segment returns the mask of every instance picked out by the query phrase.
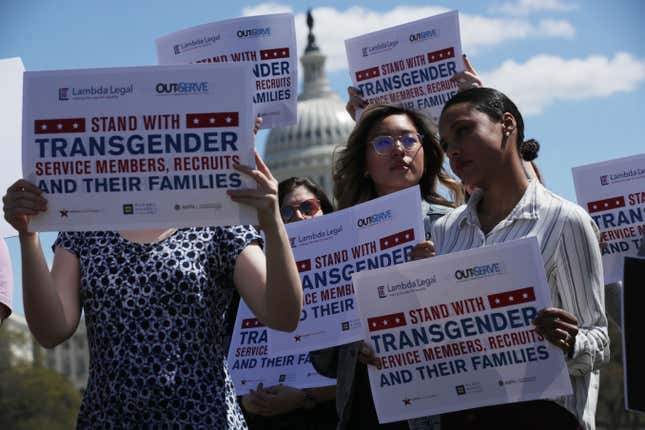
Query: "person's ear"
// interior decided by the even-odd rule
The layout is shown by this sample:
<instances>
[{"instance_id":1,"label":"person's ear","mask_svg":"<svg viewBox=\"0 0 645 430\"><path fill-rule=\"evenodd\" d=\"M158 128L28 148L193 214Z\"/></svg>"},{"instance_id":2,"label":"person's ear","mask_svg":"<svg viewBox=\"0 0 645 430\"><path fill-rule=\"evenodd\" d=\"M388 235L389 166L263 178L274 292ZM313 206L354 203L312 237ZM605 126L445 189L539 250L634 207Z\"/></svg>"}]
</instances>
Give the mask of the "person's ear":
<instances>
[{"instance_id":1,"label":"person's ear","mask_svg":"<svg viewBox=\"0 0 645 430\"><path fill-rule=\"evenodd\" d=\"M503 114L502 121L503 133L505 137L509 137L511 133L515 130L516 126L516 121L512 114L511 114L507 112Z\"/></svg>"}]
</instances>

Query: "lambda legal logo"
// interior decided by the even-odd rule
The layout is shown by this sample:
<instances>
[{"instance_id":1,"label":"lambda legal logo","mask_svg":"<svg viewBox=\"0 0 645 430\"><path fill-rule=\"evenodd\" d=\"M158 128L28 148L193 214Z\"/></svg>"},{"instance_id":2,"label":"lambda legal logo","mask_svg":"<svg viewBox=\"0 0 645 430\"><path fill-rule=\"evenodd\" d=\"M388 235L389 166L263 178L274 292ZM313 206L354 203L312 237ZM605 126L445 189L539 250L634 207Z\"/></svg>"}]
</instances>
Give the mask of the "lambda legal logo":
<instances>
[{"instance_id":1,"label":"lambda legal logo","mask_svg":"<svg viewBox=\"0 0 645 430\"><path fill-rule=\"evenodd\" d=\"M609 179L608 175L604 175L600 176L600 181L602 186L610 185L609 184Z\"/></svg>"},{"instance_id":2,"label":"lambda legal logo","mask_svg":"<svg viewBox=\"0 0 645 430\"><path fill-rule=\"evenodd\" d=\"M379 298L386 298L387 296L385 292L385 286L383 285L377 287L378 295Z\"/></svg>"},{"instance_id":3,"label":"lambda legal logo","mask_svg":"<svg viewBox=\"0 0 645 430\"><path fill-rule=\"evenodd\" d=\"M65 101L69 100L68 96L69 88L59 88L58 93L58 99L61 101Z\"/></svg>"}]
</instances>

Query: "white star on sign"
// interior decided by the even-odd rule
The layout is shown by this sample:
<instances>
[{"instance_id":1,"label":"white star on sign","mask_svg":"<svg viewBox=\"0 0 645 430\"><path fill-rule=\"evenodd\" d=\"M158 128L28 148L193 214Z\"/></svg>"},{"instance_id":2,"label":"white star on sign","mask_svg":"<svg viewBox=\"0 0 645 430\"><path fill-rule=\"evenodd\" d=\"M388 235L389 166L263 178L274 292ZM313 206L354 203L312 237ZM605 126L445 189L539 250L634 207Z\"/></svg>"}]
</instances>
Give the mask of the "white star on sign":
<instances>
[{"instance_id":1,"label":"white star on sign","mask_svg":"<svg viewBox=\"0 0 645 430\"><path fill-rule=\"evenodd\" d=\"M397 317L395 320L396 323L399 323L400 321L399 317L398 319Z\"/></svg>"},{"instance_id":2,"label":"white star on sign","mask_svg":"<svg viewBox=\"0 0 645 430\"><path fill-rule=\"evenodd\" d=\"M498 304L500 303L500 300L499 299L495 299L495 303Z\"/></svg>"},{"instance_id":3,"label":"white star on sign","mask_svg":"<svg viewBox=\"0 0 645 430\"><path fill-rule=\"evenodd\" d=\"M274 52L274 57L277 57L278 53L276 52Z\"/></svg>"},{"instance_id":4,"label":"white star on sign","mask_svg":"<svg viewBox=\"0 0 645 430\"><path fill-rule=\"evenodd\" d=\"M42 124L41 127L42 130L46 130L47 129L47 125L46 124Z\"/></svg>"},{"instance_id":5,"label":"white star on sign","mask_svg":"<svg viewBox=\"0 0 645 430\"><path fill-rule=\"evenodd\" d=\"M57 127L59 130L63 128L63 126L60 122L59 124L58 122Z\"/></svg>"},{"instance_id":6,"label":"white star on sign","mask_svg":"<svg viewBox=\"0 0 645 430\"><path fill-rule=\"evenodd\" d=\"M77 123L73 123L73 125L72 125L74 129L77 129L78 128L78 124Z\"/></svg>"},{"instance_id":7,"label":"white star on sign","mask_svg":"<svg viewBox=\"0 0 645 430\"><path fill-rule=\"evenodd\" d=\"M509 301L512 301L510 302L514 301L514 297L513 296L509 296Z\"/></svg>"},{"instance_id":8,"label":"white star on sign","mask_svg":"<svg viewBox=\"0 0 645 430\"><path fill-rule=\"evenodd\" d=\"M389 243L390 242L386 241L385 240L384 245L388 245Z\"/></svg>"},{"instance_id":9,"label":"white star on sign","mask_svg":"<svg viewBox=\"0 0 645 430\"><path fill-rule=\"evenodd\" d=\"M388 325L388 321L386 320L384 320L383 323L384 326L387 326Z\"/></svg>"},{"instance_id":10,"label":"white star on sign","mask_svg":"<svg viewBox=\"0 0 645 430\"><path fill-rule=\"evenodd\" d=\"M210 121L211 124L215 123L215 118L213 117L211 117L209 121Z\"/></svg>"},{"instance_id":11,"label":"white star on sign","mask_svg":"<svg viewBox=\"0 0 645 430\"><path fill-rule=\"evenodd\" d=\"M282 51L282 55L286 55L286 51Z\"/></svg>"},{"instance_id":12,"label":"white star on sign","mask_svg":"<svg viewBox=\"0 0 645 430\"><path fill-rule=\"evenodd\" d=\"M372 325L374 327L378 326L377 325L376 322L373 322Z\"/></svg>"},{"instance_id":13,"label":"white star on sign","mask_svg":"<svg viewBox=\"0 0 645 430\"><path fill-rule=\"evenodd\" d=\"M199 123L199 119L195 118L193 121L194 124L198 124Z\"/></svg>"},{"instance_id":14,"label":"white star on sign","mask_svg":"<svg viewBox=\"0 0 645 430\"><path fill-rule=\"evenodd\" d=\"M524 293L523 296L523 298L526 298L524 299L528 298L528 294L526 293Z\"/></svg>"},{"instance_id":15,"label":"white star on sign","mask_svg":"<svg viewBox=\"0 0 645 430\"><path fill-rule=\"evenodd\" d=\"M229 117L227 117L226 120L227 123L229 123L233 120Z\"/></svg>"},{"instance_id":16,"label":"white star on sign","mask_svg":"<svg viewBox=\"0 0 645 430\"><path fill-rule=\"evenodd\" d=\"M406 234L405 237L405 239L409 239L409 234Z\"/></svg>"}]
</instances>

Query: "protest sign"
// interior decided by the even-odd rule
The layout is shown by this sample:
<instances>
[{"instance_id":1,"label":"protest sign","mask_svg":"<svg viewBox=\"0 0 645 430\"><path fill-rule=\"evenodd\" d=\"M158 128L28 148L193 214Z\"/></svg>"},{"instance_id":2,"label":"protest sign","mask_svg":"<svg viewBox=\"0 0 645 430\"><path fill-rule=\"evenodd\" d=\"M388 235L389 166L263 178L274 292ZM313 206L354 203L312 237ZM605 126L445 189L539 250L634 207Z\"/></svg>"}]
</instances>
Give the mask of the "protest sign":
<instances>
[{"instance_id":1,"label":"protest sign","mask_svg":"<svg viewBox=\"0 0 645 430\"><path fill-rule=\"evenodd\" d=\"M590 215L599 228L604 272L604 280L606 284L616 282L623 279L623 259L627 256L636 256L641 239L645 233L645 154L633 156L576 167L572 169L578 204L588 211Z\"/></svg>"},{"instance_id":2,"label":"protest sign","mask_svg":"<svg viewBox=\"0 0 645 430\"><path fill-rule=\"evenodd\" d=\"M244 395L261 383L266 387L278 384L282 384L297 388L311 388L324 386L335 385L336 381L318 374L313 367L308 353L302 353L290 355L269 355L268 330L254 315L242 299L240 300L228 356L229 372L235 386L237 395Z\"/></svg>"},{"instance_id":3,"label":"protest sign","mask_svg":"<svg viewBox=\"0 0 645 430\"><path fill-rule=\"evenodd\" d=\"M297 108L297 54L294 19L293 14L272 14L268 15L246 17L210 23L182 30L159 38L156 42L159 65L168 65L199 63L224 63L249 62L253 68L246 77L252 81L253 90L247 100L252 101L255 115L263 116L262 128L270 128L295 124Z\"/></svg>"},{"instance_id":4,"label":"protest sign","mask_svg":"<svg viewBox=\"0 0 645 430\"><path fill-rule=\"evenodd\" d=\"M378 418L382 423L490 405L566 395L572 392L563 352L549 343L535 331L532 321L540 309L550 306L549 292L542 259L535 237L435 257L397 266L354 274L353 278L366 341L372 347L379 362L378 366L369 366L369 378Z\"/></svg>"},{"instance_id":5,"label":"protest sign","mask_svg":"<svg viewBox=\"0 0 645 430\"><path fill-rule=\"evenodd\" d=\"M458 90L457 84L449 79L455 74L464 70L461 46L458 12L453 11L345 40L345 44L351 78L354 86L360 90L364 99L370 104L394 104L422 111L437 122L443 106Z\"/></svg>"},{"instance_id":6,"label":"protest sign","mask_svg":"<svg viewBox=\"0 0 645 430\"><path fill-rule=\"evenodd\" d=\"M634 411L645 412L645 392L642 388L645 384L645 370L642 364L645 360L645 351L642 347L642 328L645 321L643 317L642 305L645 301L645 258L625 257L624 268L624 281L621 293L622 309L622 349L624 376L624 387L625 409Z\"/></svg>"},{"instance_id":7,"label":"protest sign","mask_svg":"<svg viewBox=\"0 0 645 430\"><path fill-rule=\"evenodd\" d=\"M415 186L356 206L301 222L289 223L286 227L301 278L303 289L303 311L298 327L294 332L288 333L271 330L269 334L271 354L304 352L361 340L363 336L355 303L354 290L351 280L352 273L402 263L409 259L408 254L415 244L425 239L424 234L419 187Z\"/></svg>"},{"instance_id":8,"label":"protest sign","mask_svg":"<svg viewBox=\"0 0 645 430\"><path fill-rule=\"evenodd\" d=\"M22 105L22 83L24 67L20 58L0 59L0 98L0 141L2 145L2 157L0 157L0 193L4 195L9 186L22 177L21 160L21 127ZM1 217L0 222L0 237L14 236L18 233Z\"/></svg>"},{"instance_id":9,"label":"protest sign","mask_svg":"<svg viewBox=\"0 0 645 430\"><path fill-rule=\"evenodd\" d=\"M228 189L255 188L255 182L232 168L235 163L254 165L253 122L250 105L245 97L250 91L247 74L250 65L240 65L151 67L41 72L28 72L24 74L23 147L23 169L26 179L38 185L48 200L48 210L31 221L30 228L36 231L64 231L136 229L251 223L257 222L256 210L233 203L226 194Z\"/></svg>"}]
</instances>

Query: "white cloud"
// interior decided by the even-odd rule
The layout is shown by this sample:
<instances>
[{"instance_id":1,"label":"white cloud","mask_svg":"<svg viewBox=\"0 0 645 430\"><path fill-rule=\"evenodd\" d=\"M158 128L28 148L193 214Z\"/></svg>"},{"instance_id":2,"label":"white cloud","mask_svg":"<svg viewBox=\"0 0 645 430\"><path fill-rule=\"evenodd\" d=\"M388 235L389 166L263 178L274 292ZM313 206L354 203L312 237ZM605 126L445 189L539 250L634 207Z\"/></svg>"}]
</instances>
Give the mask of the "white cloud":
<instances>
[{"instance_id":1,"label":"white cloud","mask_svg":"<svg viewBox=\"0 0 645 430\"><path fill-rule=\"evenodd\" d=\"M375 12L362 7L353 7L343 10L327 7L316 8L314 12L314 31L318 45L327 56L327 71L343 70L347 68L344 40L352 37L448 11L446 8L435 6L419 7L399 6L386 12ZM460 18L463 50L472 55L481 49L513 40L541 37L562 38L574 37L575 29L567 20L544 20L534 23L522 18L495 18L461 13ZM242 12L246 15L256 15L292 11L291 7L276 3L265 3L257 6L244 8ZM298 48L301 52L306 45L307 27L304 13L297 13L295 18Z\"/></svg>"},{"instance_id":2,"label":"white cloud","mask_svg":"<svg viewBox=\"0 0 645 430\"><path fill-rule=\"evenodd\" d=\"M482 74L482 79L485 85L500 89L516 102L522 113L529 115L540 114L550 105L560 101L571 100L579 100L607 97L616 93L634 91L645 79L645 59L638 59L627 53L616 53L613 58L601 56L591 56L581 59L566 59L556 56L538 55L521 64L511 60L506 61L496 70Z\"/></svg>"},{"instance_id":3,"label":"white cloud","mask_svg":"<svg viewBox=\"0 0 645 430\"><path fill-rule=\"evenodd\" d=\"M565 12L577 9L577 5L570 3L566 3L560 0L518 0L501 3L490 9L494 12L499 12L510 15L517 16L525 16L531 13L544 11L559 12Z\"/></svg>"}]
</instances>

